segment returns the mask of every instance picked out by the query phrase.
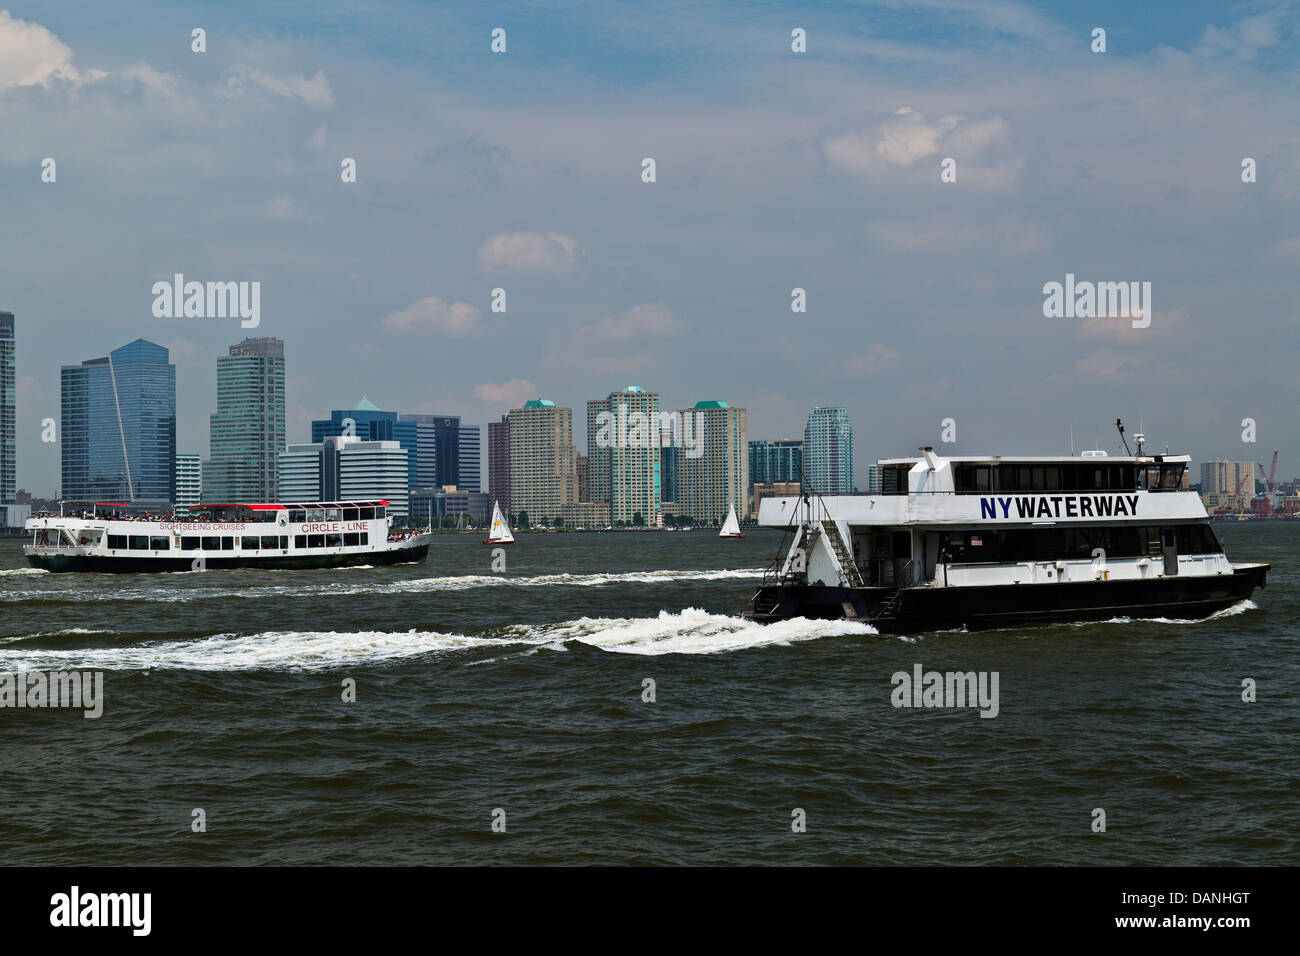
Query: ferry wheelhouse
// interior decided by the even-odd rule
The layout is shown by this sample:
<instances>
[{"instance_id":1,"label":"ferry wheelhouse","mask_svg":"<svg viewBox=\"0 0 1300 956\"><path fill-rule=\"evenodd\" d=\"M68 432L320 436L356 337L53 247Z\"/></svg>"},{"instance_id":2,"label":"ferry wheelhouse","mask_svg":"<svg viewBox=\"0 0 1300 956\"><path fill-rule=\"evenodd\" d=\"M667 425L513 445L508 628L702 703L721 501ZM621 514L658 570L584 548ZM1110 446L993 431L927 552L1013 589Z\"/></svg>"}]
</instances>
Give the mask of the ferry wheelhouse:
<instances>
[{"instance_id":1,"label":"ferry wheelhouse","mask_svg":"<svg viewBox=\"0 0 1300 956\"><path fill-rule=\"evenodd\" d=\"M59 515L39 514L27 520L26 529L32 538L23 550L31 566L57 572L168 572L236 568L297 569L422 562L427 556L431 534L394 534L387 500L333 502L252 504L200 504L182 513L166 515L127 514L128 505L120 503L64 503Z\"/></svg>"},{"instance_id":2,"label":"ferry wheelhouse","mask_svg":"<svg viewBox=\"0 0 1300 956\"><path fill-rule=\"evenodd\" d=\"M1265 584L1268 564L1232 564L1226 557L1198 494L1181 489L1188 455L1145 455L1139 440L1137 455L1113 458L1100 450L1067 457L941 457L925 446L920 457L880 460L882 487L879 495L773 497L762 501L758 525L785 529L790 541L742 613L766 621L796 617L860 619L888 632L1005 626L1032 622L1140 617L1201 618L1242 601Z\"/></svg>"}]
</instances>

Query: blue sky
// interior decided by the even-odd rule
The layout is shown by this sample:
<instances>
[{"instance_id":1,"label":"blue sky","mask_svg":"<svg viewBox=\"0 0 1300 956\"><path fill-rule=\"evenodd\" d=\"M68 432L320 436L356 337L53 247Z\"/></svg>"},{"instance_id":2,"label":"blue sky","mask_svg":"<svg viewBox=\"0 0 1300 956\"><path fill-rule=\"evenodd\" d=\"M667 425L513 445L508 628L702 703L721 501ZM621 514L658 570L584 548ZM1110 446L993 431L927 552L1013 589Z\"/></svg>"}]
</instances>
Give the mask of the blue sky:
<instances>
[{"instance_id":1,"label":"blue sky","mask_svg":"<svg viewBox=\"0 0 1300 956\"><path fill-rule=\"evenodd\" d=\"M1113 450L1115 417L1196 458L1282 459L1280 473L1300 475L1296 345L1300 330L1300 110L1297 3L1086 3L514 4L327 3L98 5L0 2L0 307L18 316L19 485L47 495L58 485L58 447L40 443L40 419L58 416L58 370L142 336L170 347L178 369L178 448L206 455L217 355L248 333L234 319L155 319L150 288L178 271L195 280L262 282L261 333L287 340L290 441L307 440L308 422L365 394L384 409L458 414L479 425L538 395L574 407L579 434L586 400L633 383L659 391L665 409L716 398L749 408L750 437L798 436L812 404L845 404L855 424L860 465L927 444L969 453L1051 453L1094 444ZM1042 286L1069 274L1095 281L1151 281L1155 316L1146 330L1118 320L1044 319ZM1257 421L1258 445L1241 443L1241 419ZM808 31L808 53L790 52L792 28ZM957 420L957 443L940 445L942 419ZM340 182L342 158L357 159L358 182ZM792 288L807 289L808 312L790 312ZM191 53L191 28L207 30L207 53ZM492 28L507 30L507 53L489 51ZM507 313L490 312L491 289L507 290ZM42 158L57 160L57 183L40 182ZM1090 52L1092 28L1107 29L1107 52ZM656 158L657 183L641 182L641 160ZM944 157L957 160L957 182L939 181ZM1258 182L1241 182L1242 158L1257 161Z\"/></svg>"}]
</instances>

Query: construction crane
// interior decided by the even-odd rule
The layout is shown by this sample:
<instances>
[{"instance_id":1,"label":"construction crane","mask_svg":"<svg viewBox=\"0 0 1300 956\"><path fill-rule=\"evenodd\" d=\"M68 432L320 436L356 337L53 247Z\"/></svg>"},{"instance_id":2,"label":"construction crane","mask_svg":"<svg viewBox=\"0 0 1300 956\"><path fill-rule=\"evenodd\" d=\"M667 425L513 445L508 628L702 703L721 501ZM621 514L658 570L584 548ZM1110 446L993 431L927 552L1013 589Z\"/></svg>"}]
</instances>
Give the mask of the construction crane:
<instances>
[{"instance_id":1,"label":"construction crane","mask_svg":"<svg viewBox=\"0 0 1300 956\"><path fill-rule=\"evenodd\" d=\"M1275 450L1270 467L1267 472L1265 497L1263 515L1268 516L1272 514L1274 509L1274 497L1275 493L1274 484L1274 480L1278 458L1278 451ZM1266 472L1262 464L1256 463L1260 469L1261 477Z\"/></svg>"}]
</instances>

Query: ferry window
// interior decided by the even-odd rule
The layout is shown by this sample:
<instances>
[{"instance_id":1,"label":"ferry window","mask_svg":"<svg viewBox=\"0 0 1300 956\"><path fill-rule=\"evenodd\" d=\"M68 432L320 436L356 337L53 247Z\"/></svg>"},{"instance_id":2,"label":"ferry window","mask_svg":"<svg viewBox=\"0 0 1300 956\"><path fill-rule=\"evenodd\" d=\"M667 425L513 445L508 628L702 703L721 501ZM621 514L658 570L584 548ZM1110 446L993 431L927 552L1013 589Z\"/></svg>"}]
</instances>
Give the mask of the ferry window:
<instances>
[{"instance_id":1,"label":"ferry window","mask_svg":"<svg viewBox=\"0 0 1300 956\"><path fill-rule=\"evenodd\" d=\"M220 538L215 536L204 536L202 539L202 548L209 550L220 550Z\"/></svg>"},{"instance_id":2,"label":"ferry window","mask_svg":"<svg viewBox=\"0 0 1300 956\"><path fill-rule=\"evenodd\" d=\"M1222 553L1221 545L1209 525L1179 525L1176 529L1176 546L1179 554L1217 554Z\"/></svg>"},{"instance_id":3,"label":"ferry window","mask_svg":"<svg viewBox=\"0 0 1300 956\"><path fill-rule=\"evenodd\" d=\"M197 550L200 546L200 538L196 536L184 536L181 540L181 550Z\"/></svg>"},{"instance_id":4,"label":"ferry window","mask_svg":"<svg viewBox=\"0 0 1300 956\"><path fill-rule=\"evenodd\" d=\"M110 549L127 549L127 538L123 535L108 535L108 545Z\"/></svg>"},{"instance_id":5,"label":"ferry window","mask_svg":"<svg viewBox=\"0 0 1300 956\"><path fill-rule=\"evenodd\" d=\"M360 535L360 543L363 547L368 545L368 532L362 532Z\"/></svg>"},{"instance_id":6,"label":"ferry window","mask_svg":"<svg viewBox=\"0 0 1300 956\"><path fill-rule=\"evenodd\" d=\"M284 550L288 549L289 545L288 543L289 539L287 535L279 536L279 547Z\"/></svg>"},{"instance_id":7,"label":"ferry window","mask_svg":"<svg viewBox=\"0 0 1300 956\"><path fill-rule=\"evenodd\" d=\"M289 512L289 521L297 523L301 523L306 521L306 509L291 509Z\"/></svg>"},{"instance_id":8,"label":"ferry window","mask_svg":"<svg viewBox=\"0 0 1300 956\"><path fill-rule=\"evenodd\" d=\"M255 550L259 548L259 537L246 536L241 539L241 545L242 549L251 550Z\"/></svg>"},{"instance_id":9,"label":"ferry window","mask_svg":"<svg viewBox=\"0 0 1300 956\"><path fill-rule=\"evenodd\" d=\"M161 536L151 536L150 541L150 550L170 550L170 538Z\"/></svg>"},{"instance_id":10,"label":"ferry window","mask_svg":"<svg viewBox=\"0 0 1300 956\"><path fill-rule=\"evenodd\" d=\"M1091 557L1092 547L1092 537L1088 528L1069 527L1061 529L1061 539L1059 549L1059 556L1068 559L1086 559Z\"/></svg>"},{"instance_id":11,"label":"ferry window","mask_svg":"<svg viewBox=\"0 0 1300 956\"><path fill-rule=\"evenodd\" d=\"M358 520L358 508L344 508L343 520L348 521L354 521Z\"/></svg>"},{"instance_id":12,"label":"ferry window","mask_svg":"<svg viewBox=\"0 0 1300 956\"><path fill-rule=\"evenodd\" d=\"M912 555L912 551L911 532L907 531L897 531L892 533L892 551L894 559L909 559Z\"/></svg>"},{"instance_id":13,"label":"ferry window","mask_svg":"<svg viewBox=\"0 0 1300 956\"><path fill-rule=\"evenodd\" d=\"M294 538L294 547L298 549L302 549L307 547L307 536L303 535L296 535Z\"/></svg>"},{"instance_id":14,"label":"ferry window","mask_svg":"<svg viewBox=\"0 0 1300 956\"><path fill-rule=\"evenodd\" d=\"M1163 552L1160 531L1159 527L1146 527L1141 529L1145 540L1145 553L1149 556L1161 556Z\"/></svg>"},{"instance_id":15,"label":"ferry window","mask_svg":"<svg viewBox=\"0 0 1300 956\"><path fill-rule=\"evenodd\" d=\"M324 547L324 535L310 535L308 538L308 546L311 548L319 548Z\"/></svg>"},{"instance_id":16,"label":"ferry window","mask_svg":"<svg viewBox=\"0 0 1300 956\"><path fill-rule=\"evenodd\" d=\"M374 518L374 509L371 507L361 507L359 510L359 520L368 520Z\"/></svg>"},{"instance_id":17,"label":"ferry window","mask_svg":"<svg viewBox=\"0 0 1300 956\"><path fill-rule=\"evenodd\" d=\"M1051 466L1044 469L1045 482L1043 487L1048 490L1059 490L1061 487L1061 469L1056 466Z\"/></svg>"},{"instance_id":18,"label":"ferry window","mask_svg":"<svg viewBox=\"0 0 1300 956\"><path fill-rule=\"evenodd\" d=\"M375 508L375 518L384 518L386 513L386 509L381 506Z\"/></svg>"},{"instance_id":19,"label":"ferry window","mask_svg":"<svg viewBox=\"0 0 1300 956\"><path fill-rule=\"evenodd\" d=\"M330 547L333 548L342 546L342 534L326 534L326 547Z\"/></svg>"},{"instance_id":20,"label":"ferry window","mask_svg":"<svg viewBox=\"0 0 1300 956\"><path fill-rule=\"evenodd\" d=\"M1034 541L1034 559L1041 562L1055 561L1057 557L1058 540L1055 528L1034 528L1032 532Z\"/></svg>"},{"instance_id":21,"label":"ferry window","mask_svg":"<svg viewBox=\"0 0 1300 956\"><path fill-rule=\"evenodd\" d=\"M959 493L971 492L975 490L975 469L970 466L958 466L955 470L955 481L956 491Z\"/></svg>"},{"instance_id":22,"label":"ferry window","mask_svg":"<svg viewBox=\"0 0 1300 956\"><path fill-rule=\"evenodd\" d=\"M326 510L326 516L325 520L333 522L342 520L342 509L338 508L330 508Z\"/></svg>"},{"instance_id":23,"label":"ferry window","mask_svg":"<svg viewBox=\"0 0 1300 956\"><path fill-rule=\"evenodd\" d=\"M345 533L344 538L344 546L355 546L359 544L359 535L356 533Z\"/></svg>"},{"instance_id":24,"label":"ferry window","mask_svg":"<svg viewBox=\"0 0 1300 956\"><path fill-rule=\"evenodd\" d=\"M223 536L221 540L221 550L235 550L235 543L236 539L232 536Z\"/></svg>"},{"instance_id":25,"label":"ferry window","mask_svg":"<svg viewBox=\"0 0 1300 956\"><path fill-rule=\"evenodd\" d=\"M1159 491L1178 491L1180 486L1184 465L1180 464L1167 464L1160 466L1159 479Z\"/></svg>"},{"instance_id":26,"label":"ferry window","mask_svg":"<svg viewBox=\"0 0 1300 956\"><path fill-rule=\"evenodd\" d=\"M280 540L278 536L261 536L261 548L273 550L279 547L279 542Z\"/></svg>"},{"instance_id":27,"label":"ferry window","mask_svg":"<svg viewBox=\"0 0 1300 956\"><path fill-rule=\"evenodd\" d=\"M324 511L321 509L307 509L307 520L310 522L320 522L324 520Z\"/></svg>"},{"instance_id":28,"label":"ferry window","mask_svg":"<svg viewBox=\"0 0 1300 956\"><path fill-rule=\"evenodd\" d=\"M148 550L149 546L149 540L148 536L141 536L131 535L129 538L129 550Z\"/></svg>"},{"instance_id":29,"label":"ferry window","mask_svg":"<svg viewBox=\"0 0 1300 956\"><path fill-rule=\"evenodd\" d=\"M975 487L977 492L986 492L991 490L992 486L992 469L988 466L979 466L974 469L975 473Z\"/></svg>"}]
</instances>

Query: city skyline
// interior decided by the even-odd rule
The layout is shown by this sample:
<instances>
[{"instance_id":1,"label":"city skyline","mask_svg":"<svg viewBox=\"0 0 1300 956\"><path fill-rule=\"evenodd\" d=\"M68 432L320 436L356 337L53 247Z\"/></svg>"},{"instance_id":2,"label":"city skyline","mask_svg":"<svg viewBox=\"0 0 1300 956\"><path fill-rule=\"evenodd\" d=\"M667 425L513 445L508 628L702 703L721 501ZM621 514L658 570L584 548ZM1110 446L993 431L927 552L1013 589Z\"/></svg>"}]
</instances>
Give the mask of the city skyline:
<instances>
[{"instance_id":1,"label":"city skyline","mask_svg":"<svg viewBox=\"0 0 1300 956\"><path fill-rule=\"evenodd\" d=\"M0 308L17 316L17 485L51 491L58 477L58 453L41 439L41 421L57 416L56 368L76 349L98 355L135 336L165 344L187 381L241 335L270 335L294 344L286 422L291 437L343 391L383 383L382 406L489 423L529 396L566 394L575 404L628 380L655 381L668 406L694 393L725 395L774 436L798 434L808 407L843 404L872 457L912 453L955 422L956 453L1044 453L1116 445L1114 418L1198 459L1262 457L1277 448L1288 473L1300 459L1296 417L1300 161L1289 131L1296 128L1294 3L1260 3L1226 11L1206 2L1138 12L1119 4L921 3L915 15L885 1L800 14L760 9L741 27L718 5L683 8L664 34L629 30L616 5L564 18L520 4L499 9L511 48L495 56L477 13L412 9L401 35L337 5L296 13L227 10L201 55L173 15L116 23L69 4L10 4L0 29L14 55L0 70L0 111L16 134L0 146L0 204L29 228L0 236L12 283L0 290ZM1066 279L1151 283L1153 316L1145 329L1106 319L1046 318L1043 288ZM154 318L152 288L178 274L205 284L260 282L259 327L248 331L239 317ZM204 450L214 382L178 395L179 448ZM186 208L184 228L157 230L153 220L162 203ZM807 53L790 50L794 26L807 28ZM1092 53L1090 33L1110 29L1106 52ZM1245 419L1255 422L1258 445L1242 445ZM642 181L644 158L656 160L655 182ZM345 159L356 162L355 183L340 179ZM56 161L57 179L42 180L44 159ZM956 179L939 178L951 156Z\"/></svg>"}]
</instances>

